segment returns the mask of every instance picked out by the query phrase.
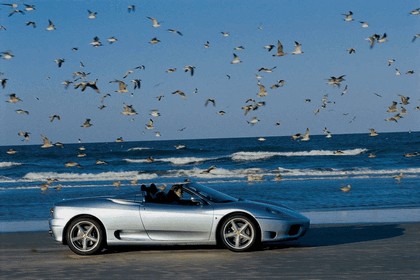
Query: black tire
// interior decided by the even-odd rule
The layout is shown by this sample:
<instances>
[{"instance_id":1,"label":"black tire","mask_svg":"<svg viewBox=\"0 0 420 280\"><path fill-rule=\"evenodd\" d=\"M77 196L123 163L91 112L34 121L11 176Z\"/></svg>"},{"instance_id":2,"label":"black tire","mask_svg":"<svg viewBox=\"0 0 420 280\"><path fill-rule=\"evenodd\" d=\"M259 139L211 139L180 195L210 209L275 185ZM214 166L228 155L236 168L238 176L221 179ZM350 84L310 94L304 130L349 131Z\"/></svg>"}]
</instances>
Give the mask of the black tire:
<instances>
[{"instance_id":1,"label":"black tire","mask_svg":"<svg viewBox=\"0 0 420 280\"><path fill-rule=\"evenodd\" d=\"M221 227L220 226L219 237L226 248L232 251L237 252L243 252L248 251L255 248L260 242L260 235L258 227L252 219L244 215L238 214L227 217L224 221Z\"/></svg>"},{"instance_id":2,"label":"black tire","mask_svg":"<svg viewBox=\"0 0 420 280\"><path fill-rule=\"evenodd\" d=\"M72 221L69 225L67 229L66 236L66 240L69 247L73 252L79 255L92 255L101 252L104 247L104 239L105 235L101 224L97 221L89 217L79 217Z\"/></svg>"}]
</instances>

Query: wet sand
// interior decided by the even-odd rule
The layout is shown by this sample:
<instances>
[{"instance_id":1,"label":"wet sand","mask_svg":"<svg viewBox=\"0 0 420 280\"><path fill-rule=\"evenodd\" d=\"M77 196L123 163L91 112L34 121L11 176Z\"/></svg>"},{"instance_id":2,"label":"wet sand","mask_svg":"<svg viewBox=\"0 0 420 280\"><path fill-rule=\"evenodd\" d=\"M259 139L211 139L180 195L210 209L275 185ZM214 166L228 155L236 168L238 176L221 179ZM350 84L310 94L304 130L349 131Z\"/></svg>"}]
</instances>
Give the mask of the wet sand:
<instances>
[{"instance_id":1,"label":"wet sand","mask_svg":"<svg viewBox=\"0 0 420 280\"><path fill-rule=\"evenodd\" d=\"M216 278L223 279L277 278L290 279L420 279L420 223L388 224L319 225L312 226L307 235L299 240L274 245L269 247L265 246L260 250L246 253L237 253L211 246L182 246L126 247L114 248L96 256L84 257L76 255L65 246L58 244L45 232L0 233L0 279L115 279L119 277L126 279L212 279Z\"/></svg>"}]
</instances>

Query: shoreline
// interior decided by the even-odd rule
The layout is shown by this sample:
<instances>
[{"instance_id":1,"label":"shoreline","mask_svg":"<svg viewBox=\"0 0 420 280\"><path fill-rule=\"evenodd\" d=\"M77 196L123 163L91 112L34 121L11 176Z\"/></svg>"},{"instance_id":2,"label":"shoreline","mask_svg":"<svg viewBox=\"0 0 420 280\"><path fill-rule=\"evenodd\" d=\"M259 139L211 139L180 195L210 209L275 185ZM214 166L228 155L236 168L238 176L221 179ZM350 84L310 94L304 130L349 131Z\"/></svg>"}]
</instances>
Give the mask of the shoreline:
<instances>
[{"instance_id":1,"label":"shoreline","mask_svg":"<svg viewBox=\"0 0 420 280\"><path fill-rule=\"evenodd\" d=\"M379 209L340 210L316 211L305 211L299 212L310 219L312 225L338 225L361 224L377 224L400 223L420 223L420 208L408 208L386 209L379 208ZM23 221L0 221L0 233L23 232L48 232L49 229L48 220L25 220Z\"/></svg>"}]
</instances>

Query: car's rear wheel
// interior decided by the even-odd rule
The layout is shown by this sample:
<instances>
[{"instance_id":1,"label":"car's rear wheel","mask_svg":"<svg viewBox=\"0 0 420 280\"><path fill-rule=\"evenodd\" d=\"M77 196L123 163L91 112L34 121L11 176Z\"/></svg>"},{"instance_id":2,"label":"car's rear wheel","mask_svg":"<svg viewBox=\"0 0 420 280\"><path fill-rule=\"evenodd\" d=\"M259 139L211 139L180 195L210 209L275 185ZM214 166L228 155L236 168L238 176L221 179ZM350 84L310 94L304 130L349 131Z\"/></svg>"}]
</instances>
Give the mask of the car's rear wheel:
<instances>
[{"instance_id":1,"label":"car's rear wheel","mask_svg":"<svg viewBox=\"0 0 420 280\"><path fill-rule=\"evenodd\" d=\"M259 242L259 235L258 228L254 221L248 217L244 215L232 215L225 220L221 226L219 236L225 247L232 251L237 252L241 252L248 251L256 247Z\"/></svg>"},{"instance_id":2,"label":"car's rear wheel","mask_svg":"<svg viewBox=\"0 0 420 280\"><path fill-rule=\"evenodd\" d=\"M66 235L67 244L71 250L77 254L82 255L91 255L99 252L103 249L104 239L104 232L100 223L93 219L89 217L81 217L72 221L68 228Z\"/></svg>"}]
</instances>

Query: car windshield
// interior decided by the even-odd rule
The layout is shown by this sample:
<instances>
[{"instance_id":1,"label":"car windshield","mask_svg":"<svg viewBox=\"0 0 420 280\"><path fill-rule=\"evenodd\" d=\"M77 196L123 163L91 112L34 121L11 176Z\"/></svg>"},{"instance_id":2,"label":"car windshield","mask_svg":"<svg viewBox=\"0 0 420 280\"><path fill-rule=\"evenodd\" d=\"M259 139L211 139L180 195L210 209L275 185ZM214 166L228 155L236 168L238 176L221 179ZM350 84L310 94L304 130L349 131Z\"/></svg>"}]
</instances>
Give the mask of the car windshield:
<instances>
[{"instance_id":1,"label":"car windshield","mask_svg":"<svg viewBox=\"0 0 420 280\"><path fill-rule=\"evenodd\" d=\"M211 202L218 203L225 203L238 201L238 199L221 192L205 186L195 183L190 183L185 186L198 194L201 196L205 199Z\"/></svg>"}]
</instances>

